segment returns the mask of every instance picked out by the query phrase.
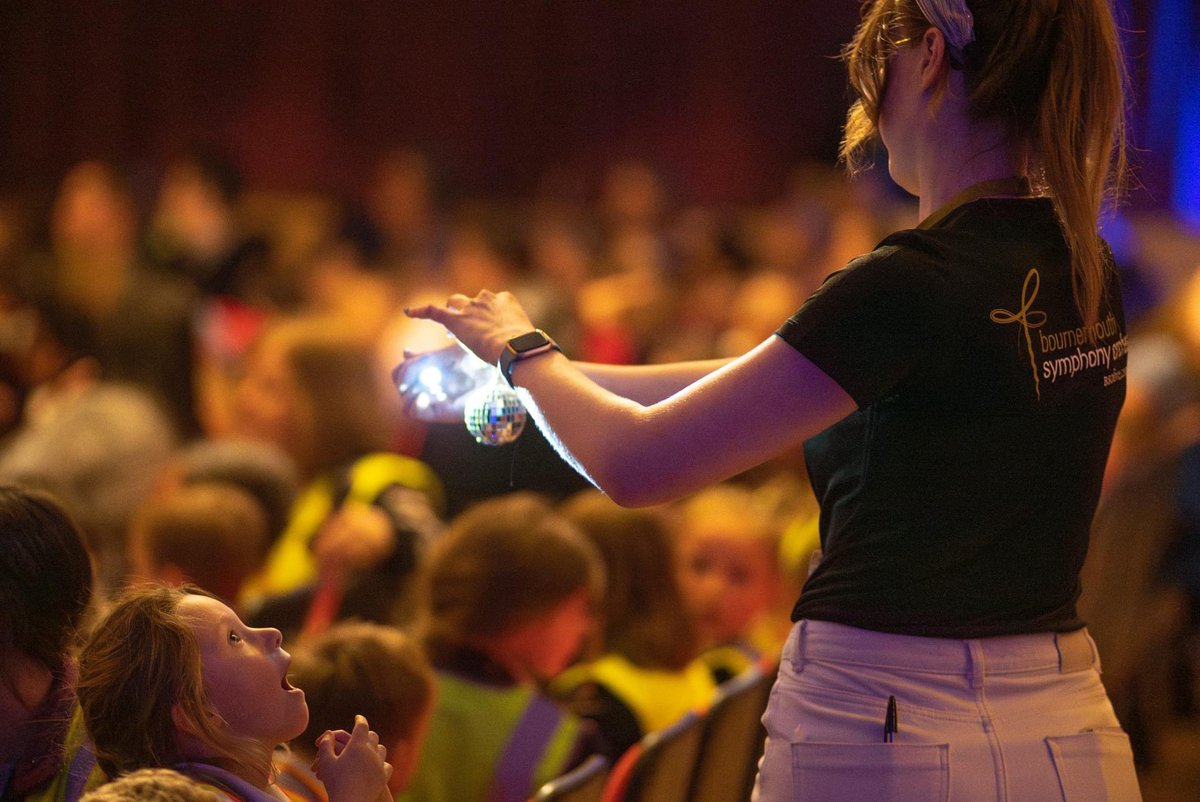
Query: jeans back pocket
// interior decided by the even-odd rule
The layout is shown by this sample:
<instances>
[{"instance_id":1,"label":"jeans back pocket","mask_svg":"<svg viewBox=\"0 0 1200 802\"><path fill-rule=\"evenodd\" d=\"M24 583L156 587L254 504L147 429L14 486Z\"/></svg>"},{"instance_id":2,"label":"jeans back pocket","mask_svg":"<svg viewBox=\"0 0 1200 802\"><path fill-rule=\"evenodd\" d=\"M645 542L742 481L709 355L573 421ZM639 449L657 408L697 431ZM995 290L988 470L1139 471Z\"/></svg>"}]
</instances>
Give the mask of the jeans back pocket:
<instances>
[{"instance_id":1,"label":"jeans back pocket","mask_svg":"<svg viewBox=\"0 0 1200 802\"><path fill-rule=\"evenodd\" d=\"M1051 753L1065 802L1140 802L1141 798L1128 737L1122 730L1097 730L1063 736L1046 737L1047 745Z\"/></svg>"}]
</instances>

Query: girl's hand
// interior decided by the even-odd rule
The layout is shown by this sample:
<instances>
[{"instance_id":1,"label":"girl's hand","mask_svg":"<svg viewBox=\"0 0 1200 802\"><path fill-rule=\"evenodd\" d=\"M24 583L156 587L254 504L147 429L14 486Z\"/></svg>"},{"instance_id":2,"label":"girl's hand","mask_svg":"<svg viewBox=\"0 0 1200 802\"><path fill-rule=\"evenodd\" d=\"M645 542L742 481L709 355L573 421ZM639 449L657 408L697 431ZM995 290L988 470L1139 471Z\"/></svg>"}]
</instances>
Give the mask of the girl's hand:
<instances>
[{"instance_id":1,"label":"girl's hand","mask_svg":"<svg viewBox=\"0 0 1200 802\"><path fill-rule=\"evenodd\" d=\"M368 800L390 801L392 798L386 784L392 772L392 766L386 760L386 748L379 743L378 735L369 729L367 720L362 716L356 716L353 731L348 733L342 730L324 733L317 741L317 755L312 768L326 788L330 802L364 802Z\"/></svg>"},{"instance_id":2,"label":"girl's hand","mask_svg":"<svg viewBox=\"0 0 1200 802\"><path fill-rule=\"evenodd\" d=\"M442 324L466 347L487 364L495 365L508 340L535 329L529 318L514 296L508 292L494 293L484 289L473 298L460 294L451 295L444 306L432 304L406 309L408 317L432 320Z\"/></svg>"}]
</instances>

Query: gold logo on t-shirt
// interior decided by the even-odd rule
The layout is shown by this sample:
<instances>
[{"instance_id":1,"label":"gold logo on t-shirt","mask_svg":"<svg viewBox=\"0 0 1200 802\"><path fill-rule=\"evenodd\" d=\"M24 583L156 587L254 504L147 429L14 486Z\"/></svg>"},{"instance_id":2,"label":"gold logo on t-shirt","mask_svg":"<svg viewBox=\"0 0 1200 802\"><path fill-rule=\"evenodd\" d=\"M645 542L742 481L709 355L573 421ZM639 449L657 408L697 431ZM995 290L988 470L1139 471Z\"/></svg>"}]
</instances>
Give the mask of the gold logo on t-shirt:
<instances>
[{"instance_id":1,"label":"gold logo on t-shirt","mask_svg":"<svg viewBox=\"0 0 1200 802\"><path fill-rule=\"evenodd\" d=\"M1046 323L1047 317L1043 311L1031 310L1040 288L1040 276L1037 269L1029 269L1022 288L1020 309L1014 312L1000 308L992 310L990 314L991 321L1001 325L1020 324L1027 348L1037 396L1040 401L1040 385L1031 331L1040 328Z\"/></svg>"}]
</instances>

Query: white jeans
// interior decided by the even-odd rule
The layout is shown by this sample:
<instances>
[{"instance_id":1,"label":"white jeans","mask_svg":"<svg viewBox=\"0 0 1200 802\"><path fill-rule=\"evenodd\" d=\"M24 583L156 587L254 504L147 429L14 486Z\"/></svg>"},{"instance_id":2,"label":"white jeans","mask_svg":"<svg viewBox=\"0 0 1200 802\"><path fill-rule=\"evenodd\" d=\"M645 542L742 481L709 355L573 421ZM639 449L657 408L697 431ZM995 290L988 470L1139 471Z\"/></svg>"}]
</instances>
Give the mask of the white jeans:
<instances>
[{"instance_id":1,"label":"white jeans","mask_svg":"<svg viewBox=\"0 0 1200 802\"><path fill-rule=\"evenodd\" d=\"M779 674L763 719L768 737L753 798L759 802L914 800L985 800L1003 802L1141 800L1128 739L1120 727L1101 682L1095 644L1085 631L960 640L893 635L820 621L797 622L783 650ZM896 726L892 742L884 742L889 696L895 698Z\"/></svg>"}]
</instances>

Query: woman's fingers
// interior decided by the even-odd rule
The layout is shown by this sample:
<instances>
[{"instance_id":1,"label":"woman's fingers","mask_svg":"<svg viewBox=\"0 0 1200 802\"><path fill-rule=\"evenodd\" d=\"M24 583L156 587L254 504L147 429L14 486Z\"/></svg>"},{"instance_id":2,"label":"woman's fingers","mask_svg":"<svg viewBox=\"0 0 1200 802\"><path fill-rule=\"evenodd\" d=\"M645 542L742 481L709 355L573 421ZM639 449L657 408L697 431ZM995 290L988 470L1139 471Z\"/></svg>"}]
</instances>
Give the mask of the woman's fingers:
<instances>
[{"instance_id":1,"label":"woman's fingers","mask_svg":"<svg viewBox=\"0 0 1200 802\"><path fill-rule=\"evenodd\" d=\"M474 353L486 363L491 364L497 359L506 341L533 328L527 314L513 295L508 292L494 293L484 289L472 298L460 293L450 295L444 305L429 304L405 309L409 317L432 320L445 326L458 340L460 344Z\"/></svg>"},{"instance_id":2,"label":"woman's fingers","mask_svg":"<svg viewBox=\"0 0 1200 802\"><path fill-rule=\"evenodd\" d=\"M425 319L432 320L439 323L444 323L452 317L457 311L445 307L432 304L405 308L404 312L409 317L416 319Z\"/></svg>"}]
</instances>

